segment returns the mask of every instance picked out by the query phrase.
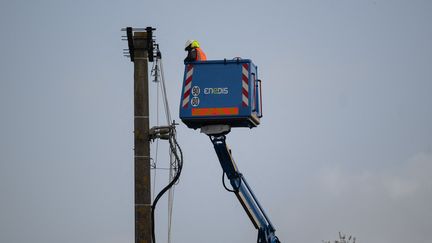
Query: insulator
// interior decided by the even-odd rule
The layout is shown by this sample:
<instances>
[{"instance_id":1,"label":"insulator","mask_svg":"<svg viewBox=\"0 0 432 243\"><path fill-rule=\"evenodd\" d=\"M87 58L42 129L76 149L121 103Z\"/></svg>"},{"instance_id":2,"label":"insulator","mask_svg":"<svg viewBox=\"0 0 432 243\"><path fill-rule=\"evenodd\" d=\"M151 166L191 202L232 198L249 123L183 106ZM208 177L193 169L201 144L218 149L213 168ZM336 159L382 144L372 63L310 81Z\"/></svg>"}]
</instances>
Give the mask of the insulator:
<instances>
[{"instance_id":1,"label":"insulator","mask_svg":"<svg viewBox=\"0 0 432 243\"><path fill-rule=\"evenodd\" d=\"M157 136L159 137L158 138L162 139L163 140L167 140L171 137L170 136L169 134L161 134Z\"/></svg>"},{"instance_id":2,"label":"insulator","mask_svg":"<svg viewBox=\"0 0 432 243\"><path fill-rule=\"evenodd\" d=\"M157 131L161 134L169 134L170 132L170 128L168 128L164 127L166 128L161 128Z\"/></svg>"}]
</instances>

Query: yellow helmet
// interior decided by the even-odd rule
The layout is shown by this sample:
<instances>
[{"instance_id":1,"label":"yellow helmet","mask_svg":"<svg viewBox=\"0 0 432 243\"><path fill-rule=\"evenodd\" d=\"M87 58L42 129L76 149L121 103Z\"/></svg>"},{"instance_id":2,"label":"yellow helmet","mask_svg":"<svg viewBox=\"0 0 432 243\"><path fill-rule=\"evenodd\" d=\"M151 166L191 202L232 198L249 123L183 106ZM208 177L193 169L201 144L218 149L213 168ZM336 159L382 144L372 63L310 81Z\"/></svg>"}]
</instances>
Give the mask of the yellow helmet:
<instances>
[{"instance_id":1,"label":"yellow helmet","mask_svg":"<svg viewBox=\"0 0 432 243\"><path fill-rule=\"evenodd\" d=\"M200 46L199 42L195 40L194 40L191 45L191 48L199 48Z\"/></svg>"},{"instance_id":2,"label":"yellow helmet","mask_svg":"<svg viewBox=\"0 0 432 243\"><path fill-rule=\"evenodd\" d=\"M186 41L185 45L185 49L189 48L188 47L192 48L196 48L200 47L199 42L195 40L189 40L187 41Z\"/></svg>"}]
</instances>

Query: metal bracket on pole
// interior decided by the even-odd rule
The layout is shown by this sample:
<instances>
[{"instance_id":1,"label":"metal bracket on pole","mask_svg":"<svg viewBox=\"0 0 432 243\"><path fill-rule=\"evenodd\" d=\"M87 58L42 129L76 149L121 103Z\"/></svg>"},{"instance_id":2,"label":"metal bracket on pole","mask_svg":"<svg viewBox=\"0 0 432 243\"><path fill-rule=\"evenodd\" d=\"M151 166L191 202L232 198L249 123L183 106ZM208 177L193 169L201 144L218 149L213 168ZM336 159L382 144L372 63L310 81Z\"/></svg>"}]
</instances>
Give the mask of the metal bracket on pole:
<instances>
[{"instance_id":1,"label":"metal bracket on pole","mask_svg":"<svg viewBox=\"0 0 432 243\"><path fill-rule=\"evenodd\" d=\"M126 29L128 45L129 50L130 58L133 63L134 60L134 51L133 38L132 27L127 27Z\"/></svg>"},{"instance_id":2,"label":"metal bracket on pole","mask_svg":"<svg viewBox=\"0 0 432 243\"><path fill-rule=\"evenodd\" d=\"M154 50L155 41L153 38L153 31L157 29L156 28L150 27L143 28L139 28L125 27L127 28L122 28L121 31L125 31L127 35L123 36L122 35L122 40L127 40L128 42L128 49L123 49L123 52L124 56L129 57L132 62L134 62L136 58L134 53L135 49L133 37L134 36L134 32L143 32L147 33L147 44L145 48L148 54L148 58L149 62L153 62L154 60L155 55Z\"/></svg>"}]
</instances>

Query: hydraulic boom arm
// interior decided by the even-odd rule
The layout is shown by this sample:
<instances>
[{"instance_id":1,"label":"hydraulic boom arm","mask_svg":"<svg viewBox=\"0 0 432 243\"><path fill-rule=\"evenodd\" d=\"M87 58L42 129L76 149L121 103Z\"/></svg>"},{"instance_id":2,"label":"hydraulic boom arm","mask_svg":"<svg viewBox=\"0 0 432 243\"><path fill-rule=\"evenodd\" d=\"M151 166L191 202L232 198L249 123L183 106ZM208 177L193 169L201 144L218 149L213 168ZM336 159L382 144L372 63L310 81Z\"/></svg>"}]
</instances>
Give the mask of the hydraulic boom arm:
<instances>
[{"instance_id":1,"label":"hydraulic boom arm","mask_svg":"<svg viewBox=\"0 0 432 243\"><path fill-rule=\"evenodd\" d=\"M225 141L226 139L225 135L218 134L220 135L209 135L210 138L213 144L224 173L229 179L233 189L229 191L234 192L258 232L258 236L257 243L281 243L275 234L275 229L247 182L244 176L239 172L230 150L227 146Z\"/></svg>"}]
</instances>

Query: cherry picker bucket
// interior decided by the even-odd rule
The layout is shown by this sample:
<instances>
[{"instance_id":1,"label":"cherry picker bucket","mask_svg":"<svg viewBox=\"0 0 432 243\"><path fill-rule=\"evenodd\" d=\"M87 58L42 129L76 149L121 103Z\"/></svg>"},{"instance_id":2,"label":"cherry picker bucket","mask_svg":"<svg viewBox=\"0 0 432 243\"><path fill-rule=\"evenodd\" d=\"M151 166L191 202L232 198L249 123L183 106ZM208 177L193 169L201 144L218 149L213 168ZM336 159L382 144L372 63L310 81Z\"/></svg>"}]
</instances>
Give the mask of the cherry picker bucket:
<instances>
[{"instance_id":1,"label":"cherry picker bucket","mask_svg":"<svg viewBox=\"0 0 432 243\"><path fill-rule=\"evenodd\" d=\"M234 60L216 60L189 62L185 62L185 68L181 99L180 102L180 119L190 128L196 129L204 126L218 124L228 125L231 127L247 127L251 128L259 125L262 114L262 105L261 82L258 78L257 67L250 59L236 59Z\"/></svg>"}]
</instances>

